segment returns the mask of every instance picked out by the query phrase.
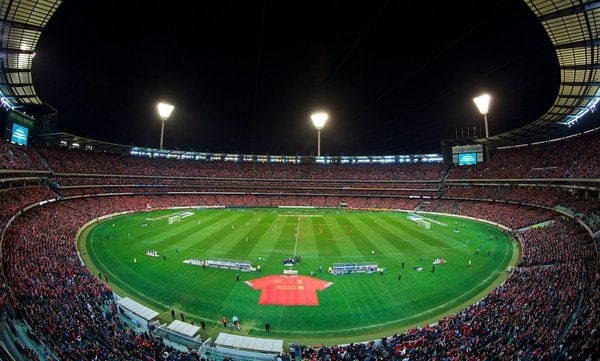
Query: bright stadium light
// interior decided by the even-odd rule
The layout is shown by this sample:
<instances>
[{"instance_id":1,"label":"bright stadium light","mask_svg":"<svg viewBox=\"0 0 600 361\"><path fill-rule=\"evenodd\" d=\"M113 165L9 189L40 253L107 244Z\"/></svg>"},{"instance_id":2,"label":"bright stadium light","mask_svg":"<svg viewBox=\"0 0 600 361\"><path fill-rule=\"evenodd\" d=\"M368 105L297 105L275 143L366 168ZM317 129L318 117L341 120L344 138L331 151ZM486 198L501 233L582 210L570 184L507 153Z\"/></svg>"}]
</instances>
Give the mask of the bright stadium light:
<instances>
[{"instance_id":1,"label":"bright stadium light","mask_svg":"<svg viewBox=\"0 0 600 361\"><path fill-rule=\"evenodd\" d=\"M327 113L323 112L319 112L311 114L311 119L315 128L317 129L317 157L320 157L320 132L321 130L324 126L329 117Z\"/></svg>"},{"instance_id":2,"label":"bright stadium light","mask_svg":"<svg viewBox=\"0 0 600 361\"><path fill-rule=\"evenodd\" d=\"M488 94L483 94L479 96L474 98L473 99L473 100L477 107L479 111L484 117L485 131L485 135L486 139L489 138L488 124L487 115L489 110L489 106L491 99L490 95Z\"/></svg>"},{"instance_id":3,"label":"bright stadium light","mask_svg":"<svg viewBox=\"0 0 600 361\"><path fill-rule=\"evenodd\" d=\"M169 118L171 114L174 109L174 106L166 103L160 102L157 106L159 116L162 122L160 140L160 150L164 149L163 148L164 127L165 121Z\"/></svg>"}]
</instances>

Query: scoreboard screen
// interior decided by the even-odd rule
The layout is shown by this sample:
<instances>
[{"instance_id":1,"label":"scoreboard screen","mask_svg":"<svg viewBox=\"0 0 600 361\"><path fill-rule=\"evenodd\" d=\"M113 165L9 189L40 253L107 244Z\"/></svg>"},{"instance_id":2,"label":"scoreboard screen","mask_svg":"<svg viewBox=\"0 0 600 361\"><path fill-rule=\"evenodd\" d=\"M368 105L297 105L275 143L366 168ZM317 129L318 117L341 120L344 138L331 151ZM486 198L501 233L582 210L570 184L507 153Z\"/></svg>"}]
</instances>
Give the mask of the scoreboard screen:
<instances>
[{"instance_id":1,"label":"scoreboard screen","mask_svg":"<svg viewBox=\"0 0 600 361\"><path fill-rule=\"evenodd\" d=\"M483 146L478 144L476 145L470 145L456 146L452 147L452 151L453 163L462 166L476 165L477 164L483 162Z\"/></svg>"},{"instance_id":2,"label":"scoreboard screen","mask_svg":"<svg viewBox=\"0 0 600 361\"><path fill-rule=\"evenodd\" d=\"M6 112L5 109L0 109L0 120L4 120L3 135L4 139L8 140L12 143L22 146L28 146L28 141L29 133L32 132L35 126L35 119L31 116L13 109L8 109Z\"/></svg>"},{"instance_id":3,"label":"scoreboard screen","mask_svg":"<svg viewBox=\"0 0 600 361\"><path fill-rule=\"evenodd\" d=\"M458 165L473 165L477 164L477 154L475 153L459 153L458 156Z\"/></svg>"},{"instance_id":4,"label":"scoreboard screen","mask_svg":"<svg viewBox=\"0 0 600 361\"><path fill-rule=\"evenodd\" d=\"M23 146L27 146L28 140L28 133L29 129L28 128L13 122L12 126L11 139L11 143L12 143Z\"/></svg>"}]
</instances>

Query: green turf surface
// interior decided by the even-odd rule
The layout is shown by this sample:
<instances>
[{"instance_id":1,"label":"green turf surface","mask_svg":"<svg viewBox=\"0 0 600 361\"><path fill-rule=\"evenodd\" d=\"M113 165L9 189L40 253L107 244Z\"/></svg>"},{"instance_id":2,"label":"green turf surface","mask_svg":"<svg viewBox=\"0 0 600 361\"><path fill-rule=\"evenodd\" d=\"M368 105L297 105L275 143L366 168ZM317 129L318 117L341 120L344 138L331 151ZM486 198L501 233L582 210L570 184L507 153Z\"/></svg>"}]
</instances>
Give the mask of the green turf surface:
<instances>
[{"instance_id":1,"label":"green turf surface","mask_svg":"<svg viewBox=\"0 0 600 361\"><path fill-rule=\"evenodd\" d=\"M85 248L84 259L93 271L109 275L109 284L118 295L130 297L158 311L163 322L170 322L170 307L198 324L202 318L208 326L202 337L215 336L223 330L219 322L222 316L238 315L242 328L240 335L264 336L264 323L268 321L272 328L271 337L293 342L332 344L373 339L432 322L475 301L507 276L506 268L518 258L514 242L498 229L487 224L443 216L429 216L433 221L430 229L421 228L403 212L358 212L334 210L290 209L192 209L193 214L174 224L168 225L168 216L183 212L179 210L155 211L116 216L109 220L95 223L83 234L80 248ZM319 306L258 305L261 290L253 289L243 281L284 272L283 258L301 255L302 261L292 268L307 276L313 271L316 277L334 284L318 293ZM250 260L253 265L262 265L260 274L201 267L182 262L187 259L205 259L210 258ZM385 269L384 273L332 275L325 272L335 262L374 262ZM147 257L147 250L158 250L160 257ZM435 258L443 258L448 262L432 267ZM412 269L419 266L423 268L420 272Z\"/></svg>"}]
</instances>

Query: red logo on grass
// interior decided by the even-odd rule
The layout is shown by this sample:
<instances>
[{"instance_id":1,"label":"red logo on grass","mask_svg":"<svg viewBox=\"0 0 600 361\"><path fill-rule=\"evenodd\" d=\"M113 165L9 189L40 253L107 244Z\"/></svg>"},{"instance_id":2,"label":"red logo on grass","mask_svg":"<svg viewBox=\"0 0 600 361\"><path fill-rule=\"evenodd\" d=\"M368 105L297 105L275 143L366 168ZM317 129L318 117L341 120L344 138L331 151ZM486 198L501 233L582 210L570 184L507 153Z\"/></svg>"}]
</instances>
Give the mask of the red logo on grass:
<instances>
[{"instance_id":1,"label":"red logo on grass","mask_svg":"<svg viewBox=\"0 0 600 361\"><path fill-rule=\"evenodd\" d=\"M245 283L256 290L262 290L258 304L262 304L291 306L296 305L318 306L319 304L316 291L321 291L332 285L333 283L315 278L305 276L289 275L273 275L247 281Z\"/></svg>"}]
</instances>

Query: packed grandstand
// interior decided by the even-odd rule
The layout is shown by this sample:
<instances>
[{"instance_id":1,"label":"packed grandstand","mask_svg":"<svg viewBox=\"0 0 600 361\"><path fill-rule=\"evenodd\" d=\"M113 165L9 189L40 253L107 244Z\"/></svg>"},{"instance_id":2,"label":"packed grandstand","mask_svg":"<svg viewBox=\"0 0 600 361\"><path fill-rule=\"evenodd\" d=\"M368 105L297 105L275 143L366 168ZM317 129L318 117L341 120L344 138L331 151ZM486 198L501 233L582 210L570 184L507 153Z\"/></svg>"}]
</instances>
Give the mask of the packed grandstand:
<instances>
[{"instance_id":1,"label":"packed grandstand","mask_svg":"<svg viewBox=\"0 0 600 361\"><path fill-rule=\"evenodd\" d=\"M395 209L452 214L485 219L511 228L522 249L521 259L506 281L482 300L431 325L418 327L369 342L344 345L294 345L281 359L330 360L334 359L429 360L534 360L599 359L600 287L598 248L600 229L600 158L600 130L560 141L497 150L490 161L471 166L459 166L450 162L387 164L337 164L186 160L98 152L35 142L27 148L0 142L0 191L2 234L2 291L4 334L10 336L1 350L31 359L92 360L158 359L193 360L204 357L198 349L183 350L148 331L139 331L120 319L111 288L96 278L81 261L74 241L78 231L87 221L110 213L190 205L245 207L278 206L348 207L354 209ZM16 325L27 324L26 333Z\"/></svg>"},{"instance_id":2,"label":"packed grandstand","mask_svg":"<svg viewBox=\"0 0 600 361\"><path fill-rule=\"evenodd\" d=\"M38 38L62 0L26 1L0 1L0 109L17 117L13 133L27 147L0 140L0 346L0 360L257 360L274 359L278 361L347 360L384 361L431 360L600 360L600 128L574 134L570 137L550 140L550 131L574 126L585 117L598 119L598 1L525 0L552 40L561 71L559 95L547 113L527 126L474 141L492 152L490 158L474 165L460 166L447 157L422 158L414 155L384 163L384 158L362 158L356 162L316 162L314 157L288 157L272 161L266 156L184 157L181 152L135 151L130 147L104 143L107 147L80 146L41 135L55 131L57 111L37 97L30 74ZM83 265L75 240L80 229L91 220L109 214L184 206L218 206L230 207L308 206L318 208L381 209L439 213L483 219L508 228L521 249L520 259L503 283L477 302L432 324L417 326L367 342L356 342L343 345L291 344L277 357L221 346L221 353L208 355L203 347L183 345L149 327L137 327L124 317L111 288ZM15 109L27 110L36 118L30 120ZM104 144L102 139L88 144Z\"/></svg>"}]
</instances>

